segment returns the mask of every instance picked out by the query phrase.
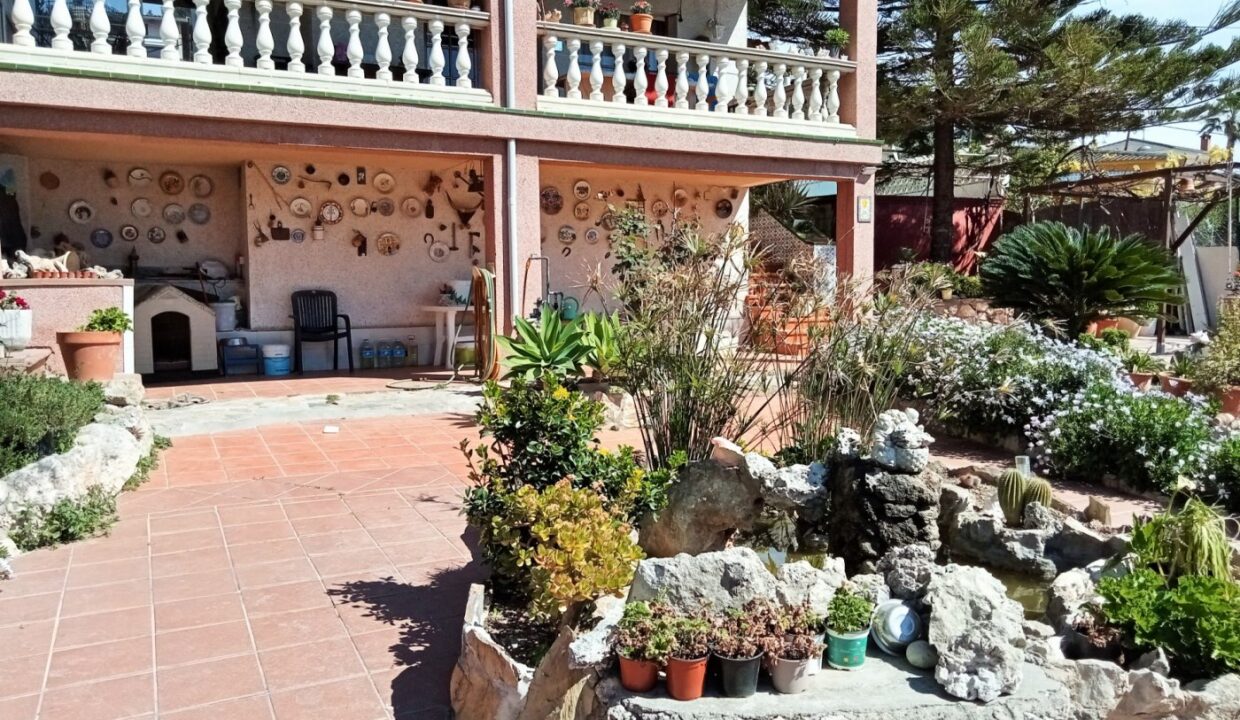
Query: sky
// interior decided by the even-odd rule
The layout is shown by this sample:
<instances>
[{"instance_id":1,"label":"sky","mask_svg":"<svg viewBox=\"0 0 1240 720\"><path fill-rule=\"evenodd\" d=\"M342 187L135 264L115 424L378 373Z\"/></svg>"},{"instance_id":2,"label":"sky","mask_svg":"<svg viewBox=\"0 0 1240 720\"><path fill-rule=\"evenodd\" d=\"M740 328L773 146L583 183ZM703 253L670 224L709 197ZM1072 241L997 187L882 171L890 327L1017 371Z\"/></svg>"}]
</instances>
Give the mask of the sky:
<instances>
[{"instance_id":1,"label":"sky","mask_svg":"<svg viewBox=\"0 0 1240 720\"><path fill-rule=\"evenodd\" d=\"M1200 26L1208 25L1222 4L1222 0L1097 0L1097 5L1116 13L1124 14L1135 13L1165 20L1178 19ZM1132 135L1137 138L1194 148L1198 147L1201 122L1193 122L1150 128ZM1240 34L1240 25L1233 25L1208 36L1207 40L1223 46ZM1099 138L1099 143L1123 139L1124 132ZM1240 74L1240 66L1234 69Z\"/></svg>"}]
</instances>

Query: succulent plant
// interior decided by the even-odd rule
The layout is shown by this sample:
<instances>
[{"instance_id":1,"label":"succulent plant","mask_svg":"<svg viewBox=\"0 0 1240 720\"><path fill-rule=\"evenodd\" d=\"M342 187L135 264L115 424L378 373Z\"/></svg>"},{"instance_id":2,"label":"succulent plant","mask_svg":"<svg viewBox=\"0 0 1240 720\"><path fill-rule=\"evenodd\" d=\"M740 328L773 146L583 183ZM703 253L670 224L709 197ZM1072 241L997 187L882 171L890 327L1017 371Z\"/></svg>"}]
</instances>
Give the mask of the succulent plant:
<instances>
[{"instance_id":1,"label":"succulent plant","mask_svg":"<svg viewBox=\"0 0 1240 720\"><path fill-rule=\"evenodd\" d=\"M1035 501L1048 508L1051 506L1052 492L1052 488L1049 482L1042 478L1034 476L1027 479L1026 490L1022 510Z\"/></svg>"},{"instance_id":2,"label":"succulent plant","mask_svg":"<svg viewBox=\"0 0 1240 720\"><path fill-rule=\"evenodd\" d=\"M1026 507L1033 502L1038 502L1047 508L1051 506L1052 488L1047 480L1034 476L1028 476L1015 469L1008 469L1001 474L998 480L998 493L1000 506L1006 522L1010 526L1018 526L1022 523Z\"/></svg>"}]
</instances>

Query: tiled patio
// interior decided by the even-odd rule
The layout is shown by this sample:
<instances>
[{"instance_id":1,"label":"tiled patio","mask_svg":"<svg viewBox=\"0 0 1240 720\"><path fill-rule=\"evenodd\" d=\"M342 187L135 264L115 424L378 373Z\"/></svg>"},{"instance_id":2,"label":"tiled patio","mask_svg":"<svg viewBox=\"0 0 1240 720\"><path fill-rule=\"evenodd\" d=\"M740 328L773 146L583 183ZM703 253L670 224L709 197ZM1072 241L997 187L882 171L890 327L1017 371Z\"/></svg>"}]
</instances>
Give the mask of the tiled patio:
<instances>
[{"instance_id":1,"label":"tiled patio","mask_svg":"<svg viewBox=\"0 0 1240 720\"><path fill-rule=\"evenodd\" d=\"M155 385L147 388L146 398L161 401L186 392L213 401L312 394L378 392L386 390L391 382L413 379L441 382L450 380L454 375L449 371L434 367L406 367L377 370L359 370L351 374L327 372L308 372L302 375L268 376L246 376L216 377ZM472 377L472 371L464 371L457 377L467 379Z\"/></svg>"},{"instance_id":2,"label":"tiled patio","mask_svg":"<svg viewBox=\"0 0 1240 720\"><path fill-rule=\"evenodd\" d=\"M121 497L121 520L109 537L28 554L15 561L16 577L0 587L0 718L57 720L138 718L305 719L447 718L449 677L458 647L460 614L467 585L484 575L471 553L458 509L465 468L456 443L477 434L468 418L449 415L340 420L340 433L323 435L321 423L177 439L145 487Z\"/></svg>"}]
</instances>

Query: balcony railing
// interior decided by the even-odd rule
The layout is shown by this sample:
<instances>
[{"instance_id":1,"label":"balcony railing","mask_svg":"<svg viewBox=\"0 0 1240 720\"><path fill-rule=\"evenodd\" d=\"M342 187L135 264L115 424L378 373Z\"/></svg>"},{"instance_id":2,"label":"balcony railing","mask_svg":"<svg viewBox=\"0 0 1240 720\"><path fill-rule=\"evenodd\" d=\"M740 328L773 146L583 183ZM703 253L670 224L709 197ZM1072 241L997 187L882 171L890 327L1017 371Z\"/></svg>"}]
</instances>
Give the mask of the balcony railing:
<instances>
[{"instance_id":1,"label":"balcony railing","mask_svg":"<svg viewBox=\"0 0 1240 720\"><path fill-rule=\"evenodd\" d=\"M855 127L840 122L840 74L855 71L855 63L843 59L778 52L557 23L539 22L542 49L540 109L596 117L601 113L618 119L662 121L682 125L759 129L815 136L856 137Z\"/></svg>"},{"instance_id":2,"label":"balcony railing","mask_svg":"<svg viewBox=\"0 0 1240 720\"><path fill-rule=\"evenodd\" d=\"M21 67L58 67L106 73L114 77L179 79L199 84L245 89L272 87L335 94L466 103L492 103L491 93L478 82L475 57L480 32L490 24L488 13L390 0L325 0L308 5L294 0L222 0L223 13L209 13L210 0L194 0L192 9L167 0L156 3L128 0L126 4L104 0L54 0L49 13L37 17L30 0L14 0L10 18L14 30L7 44L0 44L0 60Z\"/></svg>"}]
</instances>

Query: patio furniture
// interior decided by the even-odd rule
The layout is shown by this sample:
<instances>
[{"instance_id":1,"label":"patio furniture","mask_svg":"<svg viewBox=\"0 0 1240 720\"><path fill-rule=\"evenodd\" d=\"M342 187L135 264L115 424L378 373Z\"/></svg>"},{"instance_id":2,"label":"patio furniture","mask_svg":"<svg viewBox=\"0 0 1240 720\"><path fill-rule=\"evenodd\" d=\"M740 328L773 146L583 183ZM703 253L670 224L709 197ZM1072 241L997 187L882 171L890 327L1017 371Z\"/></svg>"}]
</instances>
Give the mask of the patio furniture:
<instances>
[{"instance_id":1,"label":"patio furniture","mask_svg":"<svg viewBox=\"0 0 1240 720\"><path fill-rule=\"evenodd\" d=\"M458 335L457 314L463 312L473 313L473 308L465 305L427 305L419 308L435 316L436 324L434 344L434 364L449 369L454 368L455 349L458 342L470 342L474 340L472 332L467 331Z\"/></svg>"},{"instance_id":2,"label":"patio furniture","mask_svg":"<svg viewBox=\"0 0 1240 720\"><path fill-rule=\"evenodd\" d=\"M346 342L349 372L354 372L354 360L352 350L351 323L349 315L337 313L337 298L334 292L323 290L304 290L294 292L291 299L293 312L291 316L294 322L294 338L293 342L294 370L299 374L303 374L302 357L302 343L333 341L333 371L339 370L339 339L344 338ZM343 320L343 330L338 322Z\"/></svg>"}]
</instances>

